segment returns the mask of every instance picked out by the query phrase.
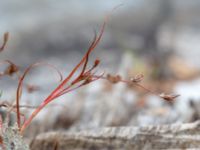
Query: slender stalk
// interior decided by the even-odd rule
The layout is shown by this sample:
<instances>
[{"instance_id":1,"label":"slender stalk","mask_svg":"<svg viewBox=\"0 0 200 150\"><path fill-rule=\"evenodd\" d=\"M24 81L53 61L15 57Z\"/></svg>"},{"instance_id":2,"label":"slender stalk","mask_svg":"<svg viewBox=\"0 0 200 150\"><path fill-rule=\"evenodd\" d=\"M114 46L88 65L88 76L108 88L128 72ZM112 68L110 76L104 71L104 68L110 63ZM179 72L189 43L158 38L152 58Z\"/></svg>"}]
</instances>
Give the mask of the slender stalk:
<instances>
[{"instance_id":1,"label":"slender stalk","mask_svg":"<svg viewBox=\"0 0 200 150\"><path fill-rule=\"evenodd\" d=\"M48 102L44 103L46 102L41 103L41 104L38 108L34 110L30 117L29 116L28 120L25 121L23 125L22 125L20 129L20 133L23 134L24 130L28 127L36 115L47 105L50 101Z\"/></svg>"}]
</instances>

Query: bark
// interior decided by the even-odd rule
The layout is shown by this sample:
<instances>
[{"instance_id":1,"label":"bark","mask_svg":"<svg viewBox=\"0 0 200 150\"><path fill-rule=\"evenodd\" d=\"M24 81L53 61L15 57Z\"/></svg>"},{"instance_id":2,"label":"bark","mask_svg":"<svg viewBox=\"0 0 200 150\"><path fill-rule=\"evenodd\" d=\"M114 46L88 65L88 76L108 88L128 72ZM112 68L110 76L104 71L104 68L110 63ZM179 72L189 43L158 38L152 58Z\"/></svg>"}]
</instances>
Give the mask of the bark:
<instances>
[{"instance_id":1,"label":"bark","mask_svg":"<svg viewBox=\"0 0 200 150\"><path fill-rule=\"evenodd\" d=\"M96 150L100 149L107 150L127 150L140 149L138 150L144 149L148 150L153 149L175 149L196 148L200 148L200 121L197 122L178 125L167 125L157 126L135 127L109 127L77 132L78 133L68 132L51 132L42 134L38 136L32 141L30 145L32 150L83 150Z\"/></svg>"}]
</instances>

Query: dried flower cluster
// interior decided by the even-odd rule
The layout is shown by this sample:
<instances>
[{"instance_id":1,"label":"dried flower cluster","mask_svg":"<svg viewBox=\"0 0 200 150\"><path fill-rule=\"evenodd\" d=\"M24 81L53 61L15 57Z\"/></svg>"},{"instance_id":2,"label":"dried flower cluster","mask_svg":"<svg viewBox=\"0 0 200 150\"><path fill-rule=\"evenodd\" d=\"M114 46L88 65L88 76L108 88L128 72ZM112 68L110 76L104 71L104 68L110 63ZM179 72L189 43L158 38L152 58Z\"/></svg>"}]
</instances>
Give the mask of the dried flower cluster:
<instances>
[{"instance_id":1,"label":"dried flower cluster","mask_svg":"<svg viewBox=\"0 0 200 150\"><path fill-rule=\"evenodd\" d=\"M114 84L118 83L120 82L125 83L129 85L134 85L141 88L146 91L152 94L156 95L161 98L167 101L171 102L176 98L180 96L181 95L173 94L168 94L162 93L160 94L153 91L147 88L141 84L142 79L143 81L144 76L143 74L139 74L134 77L133 77L128 80L121 79L123 78L119 75L113 75L107 74L107 76L105 77L101 77L101 79L104 79Z\"/></svg>"}]
</instances>

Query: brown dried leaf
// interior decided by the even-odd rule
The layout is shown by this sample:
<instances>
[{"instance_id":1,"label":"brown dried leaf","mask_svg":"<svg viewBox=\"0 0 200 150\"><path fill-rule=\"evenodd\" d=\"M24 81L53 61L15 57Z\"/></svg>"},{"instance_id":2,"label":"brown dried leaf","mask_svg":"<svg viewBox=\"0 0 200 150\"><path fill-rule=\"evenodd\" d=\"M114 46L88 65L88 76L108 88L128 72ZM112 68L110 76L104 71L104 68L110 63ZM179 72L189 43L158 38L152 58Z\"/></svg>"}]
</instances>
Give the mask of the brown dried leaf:
<instances>
[{"instance_id":1,"label":"brown dried leaf","mask_svg":"<svg viewBox=\"0 0 200 150\"><path fill-rule=\"evenodd\" d=\"M121 79L122 79L120 75L114 75L116 76L109 74L107 74L106 79L112 83L115 84L121 81Z\"/></svg>"},{"instance_id":2,"label":"brown dried leaf","mask_svg":"<svg viewBox=\"0 0 200 150\"><path fill-rule=\"evenodd\" d=\"M27 88L28 93L32 93L39 90L40 89L39 86L35 85L27 84L26 88Z\"/></svg>"},{"instance_id":3,"label":"brown dried leaf","mask_svg":"<svg viewBox=\"0 0 200 150\"><path fill-rule=\"evenodd\" d=\"M8 75L12 76L14 73L18 72L19 68L15 65L14 64L10 64L6 69L4 72L4 75Z\"/></svg>"},{"instance_id":4,"label":"brown dried leaf","mask_svg":"<svg viewBox=\"0 0 200 150\"><path fill-rule=\"evenodd\" d=\"M172 101L176 98L180 96L181 95L173 94L169 94L161 93L159 96L165 100L168 101L172 102L170 101Z\"/></svg>"}]
</instances>

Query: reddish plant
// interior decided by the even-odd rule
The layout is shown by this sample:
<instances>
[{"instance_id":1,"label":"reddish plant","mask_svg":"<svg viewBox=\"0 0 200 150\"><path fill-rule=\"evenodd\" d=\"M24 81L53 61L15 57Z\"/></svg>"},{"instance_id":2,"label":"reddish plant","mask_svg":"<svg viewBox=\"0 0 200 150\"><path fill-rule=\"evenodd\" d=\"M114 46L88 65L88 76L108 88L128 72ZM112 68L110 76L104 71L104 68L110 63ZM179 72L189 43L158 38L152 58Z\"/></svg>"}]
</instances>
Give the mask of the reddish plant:
<instances>
[{"instance_id":1,"label":"reddish plant","mask_svg":"<svg viewBox=\"0 0 200 150\"><path fill-rule=\"evenodd\" d=\"M27 68L21 76L19 76L19 81L16 94L16 105L11 106L13 107L12 111L16 111L17 115L17 122L20 133L22 134L32 121L39 112L51 102L62 95L70 92L88 84L99 79L104 79L112 83L117 83L121 82L139 87L149 92L158 96L167 101L172 101L177 97L180 95L164 94L158 94L155 92L145 87L141 84L141 82L144 76L141 74L134 77L128 80L124 80L121 76L117 75L113 75L107 74L109 75L104 76L104 73L100 74L101 75L96 75L95 68L99 65L100 61L99 59L96 59L91 67L88 67L88 65L89 57L91 53L96 47L100 41L102 37L104 30L108 18L107 16L104 22L98 35L96 33L91 44L86 53L80 61L73 69L67 77L62 80L62 76L58 69L52 65L45 63L40 62L38 63L33 64ZM61 81L61 82L47 97L39 106L35 108L35 109L30 116L30 117L25 120L21 124L21 117L24 117L20 110L21 106L20 105L20 99L22 91L22 87L24 83L24 80L27 75L30 71L32 69L37 66L41 66L39 65L45 65L49 66L57 71L60 77ZM11 75L16 72L18 71L18 67L13 63L9 61L4 61L6 62L10 64L10 65L3 74ZM8 33L4 33L4 40L3 44L0 49L1 52L4 49L8 39ZM80 73L76 76L74 75L77 73L78 69L81 69ZM10 105L4 104L1 106L7 107ZM34 87L30 87L32 92L33 88Z\"/></svg>"},{"instance_id":2,"label":"reddish plant","mask_svg":"<svg viewBox=\"0 0 200 150\"><path fill-rule=\"evenodd\" d=\"M99 75L95 75L94 69L98 66L100 62L98 58L95 60L93 65L91 68L87 68L89 57L91 53L95 48L99 42L103 34L104 28L105 28L106 20L105 21L103 25L98 36L95 33L95 36L91 44L86 53L81 60L74 68L66 78L57 86L41 104L34 110L30 116L21 126L20 111L19 103L23 81L28 72L35 66L35 64L30 66L29 68L25 70L24 74L20 78L18 86L16 95L17 121L20 132L23 133L25 129L29 126L31 122L38 113L48 104L60 96L67 93L77 89L81 87L99 79L103 77L103 74ZM81 68L82 67L81 71L79 75L73 79L72 78L77 71L77 70ZM73 80L70 82L71 78Z\"/></svg>"}]
</instances>

